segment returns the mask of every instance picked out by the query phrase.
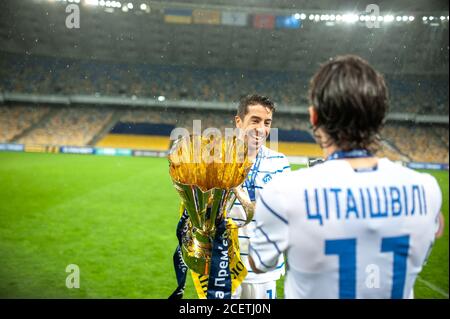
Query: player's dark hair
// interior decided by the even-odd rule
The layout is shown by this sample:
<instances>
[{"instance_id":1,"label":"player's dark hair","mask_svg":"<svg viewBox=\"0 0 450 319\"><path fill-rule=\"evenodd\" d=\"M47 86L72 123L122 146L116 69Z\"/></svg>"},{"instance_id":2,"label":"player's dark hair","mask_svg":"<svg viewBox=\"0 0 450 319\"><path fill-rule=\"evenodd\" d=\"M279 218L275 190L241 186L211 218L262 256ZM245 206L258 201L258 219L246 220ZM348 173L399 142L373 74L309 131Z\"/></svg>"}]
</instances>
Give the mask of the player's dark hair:
<instances>
[{"instance_id":1,"label":"player's dark hair","mask_svg":"<svg viewBox=\"0 0 450 319\"><path fill-rule=\"evenodd\" d=\"M310 102L317 112L318 120L314 129L315 135L319 127L330 137L326 143L333 143L340 149L346 151L354 149L368 149L376 152L379 142L378 132L382 128L388 108L388 91L383 76L371 67L368 62L357 56L349 55L335 57L322 65L318 71L311 80L309 94Z\"/></svg>"},{"instance_id":2,"label":"player's dark hair","mask_svg":"<svg viewBox=\"0 0 450 319\"><path fill-rule=\"evenodd\" d=\"M276 108L274 103L269 97L255 94L251 95L248 95L241 98L238 106L237 115L238 116L243 120L246 115L248 112L248 107L252 105L257 105L259 104L269 109L273 112L274 112Z\"/></svg>"}]
</instances>

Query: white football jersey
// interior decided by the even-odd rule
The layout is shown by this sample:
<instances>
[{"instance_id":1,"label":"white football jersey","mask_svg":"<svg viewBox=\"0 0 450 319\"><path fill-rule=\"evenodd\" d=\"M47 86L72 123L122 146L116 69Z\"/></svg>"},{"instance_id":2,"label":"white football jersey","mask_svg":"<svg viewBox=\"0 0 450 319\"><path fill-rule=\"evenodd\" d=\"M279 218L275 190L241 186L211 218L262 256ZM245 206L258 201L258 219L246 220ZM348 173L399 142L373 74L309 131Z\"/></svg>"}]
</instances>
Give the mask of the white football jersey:
<instances>
[{"instance_id":1,"label":"white football jersey","mask_svg":"<svg viewBox=\"0 0 450 319\"><path fill-rule=\"evenodd\" d=\"M286 251L288 265L285 283L285 298L412 298L415 281L431 251L439 224L438 220L442 199L441 191L434 177L428 174L416 172L382 157L374 170L354 170L346 160L332 160L307 169L298 170L277 178L261 192L257 201L255 217L257 221L255 235L250 240L250 254L258 269L267 270L277 266L279 257Z\"/></svg>"},{"instance_id":2,"label":"white football jersey","mask_svg":"<svg viewBox=\"0 0 450 319\"><path fill-rule=\"evenodd\" d=\"M275 176L285 174L290 171L290 165L285 155L274 151L262 145L247 177L247 179L243 186L247 191L251 200L254 202L259 196L260 191L266 187L272 180ZM239 228L239 242L241 258L248 271L248 274L243 282L250 283L262 283L274 280L278 280L285 272L284 256L278 256L275 269L263 274L255 274L250 267L248 260L248 252L249 238L254 237L255 225L255 218L249 224L243 227ZM230 211L229 215L234 220L240 223L244 221L246 216L242 207L237 199L235 203Z\"/></svg>"}]
</instances>

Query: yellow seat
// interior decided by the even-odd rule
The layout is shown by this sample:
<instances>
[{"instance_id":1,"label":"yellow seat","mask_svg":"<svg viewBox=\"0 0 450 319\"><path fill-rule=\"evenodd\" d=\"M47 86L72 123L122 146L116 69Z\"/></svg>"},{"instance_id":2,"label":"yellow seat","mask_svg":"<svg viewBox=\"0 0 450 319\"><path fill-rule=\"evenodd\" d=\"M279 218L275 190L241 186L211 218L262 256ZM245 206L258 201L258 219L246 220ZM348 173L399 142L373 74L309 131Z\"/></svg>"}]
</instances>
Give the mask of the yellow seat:
<instances>
[{"instance_id":1,"label":"yellow seat","mask_svg":"<svg viewBox=\"0 0 450 319\"><path fill-rule=\"evenodd\" d=\"M278 151L288 156L297 156L318 157L322 157L323 153L321 149L317 144L309 143L287 142L278 142Z\"/></svg>"},{"instance_id":2,"label":"yellow seat","mask_svg":"<svg viewBox=\"0 0 450 319\"><path fill-rule=\"evenodd\" d=\"M156 150L165 151L169 149L170 141L169 136L158 136L142 135L120 134L108 134L96 144L96 146L103 147L126 148L148 150Z\"/></svg>"}]
</instances>

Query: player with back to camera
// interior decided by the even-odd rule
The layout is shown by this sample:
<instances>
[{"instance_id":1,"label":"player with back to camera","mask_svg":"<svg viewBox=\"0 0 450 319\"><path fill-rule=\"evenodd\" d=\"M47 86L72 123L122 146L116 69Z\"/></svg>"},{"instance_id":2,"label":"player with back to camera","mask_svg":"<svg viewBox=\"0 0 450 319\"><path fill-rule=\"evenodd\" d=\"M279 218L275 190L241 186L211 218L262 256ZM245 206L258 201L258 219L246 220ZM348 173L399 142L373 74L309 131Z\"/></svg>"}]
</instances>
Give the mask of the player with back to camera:
<instances>
[{"instance_id":1,"label":"player with back to camera","mask_svg":"<svg viewBox=\"0 0 450 319\"><path fill-rule=\"evenodd\" d=\"M279 175L283 175L290 171L290 166L286 157L282 154L274 151L264 146L265 141L269 135L271 129L273 114L275 110L274 102L267 97L259 95L249 95L241 99L239 104L235 121L236 126L248 139L248 154L253 163L247 178L240 191L246 191L250 200L254 204L259 195L259 192L271 182L272 178ZM272 299L276 298L276 282L284 273L284 256L277 257L276 264L273 270L263 274L257 274L252 271L248 262L248 246L249 238L254 237L255 225L254 219L247 225L239 229L239 242L241 258L248 271L247 276L232 296L233 299ZM242 222L244 218L245 214L241 204L238 199L230 212L230 216L237 222Z\"/></svg>"},{"instance_id":2,"label":"player with back to camera","mask_svg":"<svg viewBox=\"0 0 450 319\"><path fill-rule=\"evenodd\" d=\"M364 60L356 56L339 56L323 64L311 80L309 96L311 105L309 109L310 119L316 139L323 149L325 162L310 168L292 172L276 179L261 192L257 202L255 217L257 221L255 236L250 239L250 263L255 272L269 271L275 267L280 256L286 251L288 266L285 287L285 298L413 298L414 283L429 255L436 238L442 235L443 219L441 211L442 196L441 191L434 177L425 173L419 173L387 159L374 156L378 133L384 122L388 107L388 92L383 77Z\"/></svg>"}]
</instances>

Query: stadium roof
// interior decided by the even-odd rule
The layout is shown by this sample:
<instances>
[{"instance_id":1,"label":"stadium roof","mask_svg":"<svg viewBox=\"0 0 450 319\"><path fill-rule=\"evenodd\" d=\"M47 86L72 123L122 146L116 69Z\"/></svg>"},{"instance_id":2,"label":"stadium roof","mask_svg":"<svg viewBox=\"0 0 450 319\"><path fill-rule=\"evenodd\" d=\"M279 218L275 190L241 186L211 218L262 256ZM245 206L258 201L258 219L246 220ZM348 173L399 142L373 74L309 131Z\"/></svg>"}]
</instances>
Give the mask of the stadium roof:
<instances>
[{"instance_id":1,"label":"stadium roof","mask_svg":"<svg viewBox=\"0 0 450 319\"><path fill-rule=\"evenodd\" d=\"M351 53L361 55L385 73L407 73L411 74L436 73L448 74L448 12L419 13L415 10L441 10L448 7L448 1L416 1L408 4L398 1L378 1L381 12L392 13L390 23L382 22L379 27L369 28L363 18L364 6L371 0L342 2L318 0L297 1L283 0L276 1L256 0L245 1L246 10L242 9L245 18L241 25L227 25L219 14L232 9L240 13L243 1L226 1L228 9L215 8L212 21L196 21L193 13L205 3L221 5L222 0L208 1L204 0L190 1L183 0L159 2L149 0L149 10L143 11L136 6L131 10L86 6L84 1L80 7L81 29L68 29L65 23L68 14L65 10L68 3L60 1L34 0L0 1L0 50L30 55L39 55L119 61L123 62L237 68L309 71L327 59L338 54ZM190 15L183 25L179 23L179 15L174 21L167 18L170 8L184 8L189 8ZM356 14L354 23L337 22L337 13L345 14L346 10L353 10ZM265 11L270 23L263 19L258 20L259 12L269 6L275 6L272 16ZM294 24L279 24L279 16L282 23L291 22L293 13L303 18L295 18ZM231 3L241 3L234 7ZM394 12L395 7L402 11Z\"/></svg>"},{"instance_id":2,"label":"stadium roof","mask_svg":"<svg viewBox=\"0 0 450 319\"><path fill-rule=\"evenodd\" d=\"M337 1L323 0L239 0L167 0L164 2L171 3L193 4L214 5L225 5L237 7L241 6L245 6L269 8L315 10L354 10L363 11L369 4L373 4L374 0L341 0ZM417 0L413 1L395 0L379 0L375 3L380 6L383 11L447 11L449 10L449 2L445 0Z\"/></svg>"}]
</instances>

